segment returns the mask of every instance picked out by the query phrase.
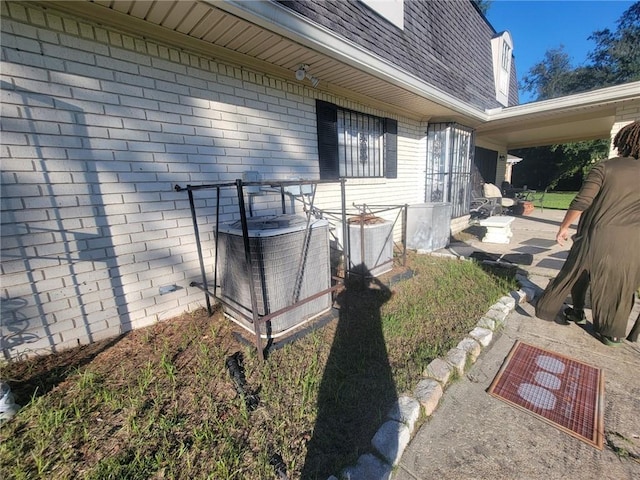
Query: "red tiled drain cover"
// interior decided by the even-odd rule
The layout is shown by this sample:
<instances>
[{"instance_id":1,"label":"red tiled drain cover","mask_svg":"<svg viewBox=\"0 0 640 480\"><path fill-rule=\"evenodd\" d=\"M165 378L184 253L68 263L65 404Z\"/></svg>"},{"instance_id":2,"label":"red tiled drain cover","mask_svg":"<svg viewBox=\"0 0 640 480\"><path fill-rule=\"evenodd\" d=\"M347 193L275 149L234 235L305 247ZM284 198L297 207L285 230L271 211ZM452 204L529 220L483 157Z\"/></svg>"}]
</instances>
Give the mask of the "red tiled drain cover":
<instances>
[{"instance_id":1,"label":"red tiled drain cover","mask_svg":"<svg viewBox=\"0 0 640 480\"><path fill-rule=\"evenodd\" d=\"M489 388L488 393L506 402L536 415L558 428L600 449L603 449L603 409L604 379L601 370L565 356L517 341Z\"/></svg>"}]
</instances>

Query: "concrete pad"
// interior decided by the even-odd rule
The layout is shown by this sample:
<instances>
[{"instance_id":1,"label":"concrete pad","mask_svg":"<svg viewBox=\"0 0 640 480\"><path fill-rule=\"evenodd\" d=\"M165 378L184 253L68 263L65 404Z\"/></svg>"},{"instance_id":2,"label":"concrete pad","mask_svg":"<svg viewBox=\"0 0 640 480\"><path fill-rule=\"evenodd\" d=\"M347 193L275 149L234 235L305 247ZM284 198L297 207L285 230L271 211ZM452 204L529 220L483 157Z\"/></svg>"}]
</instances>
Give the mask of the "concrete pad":
<instances>
[{"instance_id":1,"label":"concrete pad","mask_svg":"<svg viewBox=\"0 0 640 480\"><path fill-rule=\"evenodd\" d=\"M534 308L535 299L560 269L570 245L560 246L555 243L555 236L565 211L535 209L531 216L515 217L511 225L513 234L510 244L486 244L479 239L469 241L469 252L476 250L499 254L529 251L534 255L533 262L518 279L522 286L522 296L508 298L515 309L509 314L503 327L494 333L492 343L484 349L474 340L468 337L458 345L473 361L475 353L480 355L463 377L448 386L438 407L418 431L404 453L393 475L394 480L423 480L436 478L440 480L516 480L623 480L640 479L640 344L625 341L620 347L606 347L593 336L590 309L586 312L589 323L585 327L543 321L536 318ZM601 451L530 414L488 394L487 390L517 340L570 357L602 369L605 383L604 404L604 424L605 446ZM630 329L640 309L640 302L636 302L628 327Z\"/></svg>"},{"instance_id":2,"label":"concrete pad","mask_svg":"<svg viewBox=\"0 0 640 480\"><path fill-rule=\"evenodd\" d=\"M491 216L491 217L477 221L479 225L485 227L490 227L503 228L509 226L515 221L516 217L510 216Z\"/></svg>"},{"instance_id":3,"label":"concrete pad","mask_svg":"<svg viewBox=\"0 0 640 480\"><path fill-rule=\"evenodd\" d=\"M508 322L463 378L448 387L438 408L418 432L406 450L394 475L394 480L439 479L574 479L587 480L616 479L640 479L640 457L632 458L633 452L640 452L640 380L637 374L640 369L640 345L626 342L620 347L606 347L589 332L591 326L563 325L534 318L534 306L525 303L510 315ZM526 412L489 395L487 390L516 340L559 353L602 369L605 381L604 410L605 448L601 451ZM624 445L626 454L618 454L612 448L615 444Z\"/></svg>"},{"instance_id":4,"label":"concrete pad","mask_svg":"<svg viewBox=\"0 0 640 480\"><path fill-rule=\"evenodd\" d=\"M515 217L505 216L493 216L486 219L481 220L477 223L481 226L486 228L486 233L482 239L482 243L489 243L506 244L510 243L510 240L513 235L510 225L515 221Z\"/></svg>"}]
</instances>

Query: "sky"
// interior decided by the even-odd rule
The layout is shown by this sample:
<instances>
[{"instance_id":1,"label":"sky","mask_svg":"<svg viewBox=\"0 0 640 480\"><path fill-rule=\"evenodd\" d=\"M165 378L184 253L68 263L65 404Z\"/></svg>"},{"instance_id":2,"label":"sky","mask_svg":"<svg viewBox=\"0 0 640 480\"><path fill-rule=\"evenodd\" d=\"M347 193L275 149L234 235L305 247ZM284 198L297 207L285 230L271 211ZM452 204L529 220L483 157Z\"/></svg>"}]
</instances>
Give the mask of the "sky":
<instances>
[{"instance_id":1,"label":"sky","mask_svg":"<svg viewBox=\"0 0 640 480\"><path fill-rule=\"evenodd\" d=\"M493 0L487 13L487 18L497 32L508 30L513 38L516 68L519 82L533 66L543 60L546 50L559 48L562 44L570 57L573 68L588 62L587 54L595 48L595 42L587 39L593 32L607 28L613 31L617 30L617 19L635 2L618 0L572 0L568 1L550 0ZM520 91L520 103L526 103L535 100L527 93Z\"/></svg>"}]
</instances>

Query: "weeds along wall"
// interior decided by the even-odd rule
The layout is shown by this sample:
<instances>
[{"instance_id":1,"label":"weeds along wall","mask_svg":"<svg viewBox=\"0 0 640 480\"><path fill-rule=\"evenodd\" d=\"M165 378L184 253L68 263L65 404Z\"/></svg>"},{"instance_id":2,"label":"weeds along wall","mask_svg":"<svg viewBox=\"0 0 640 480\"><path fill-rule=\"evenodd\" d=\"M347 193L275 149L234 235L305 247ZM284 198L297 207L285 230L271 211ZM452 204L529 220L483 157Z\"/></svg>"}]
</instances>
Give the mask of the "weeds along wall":
<instances>
[{"instance_id":1,"label":"weeds along wall","mask_svg":"<svg viewBox=\"0 0 640 480\"><path fill-rule=\"evenodd\" d=\"M171 47L169 37L165 44L127 34L28 3L2 2L2 226L2 325L2 345L4 358L51 352L107 338L201 307L204 301L202 292L188 285L201 276L186 192L175 192L173 186L232 181L248 170L259 171L264 179L318 178L315 98L320 98L347 107L382 116L391 114L307 87L293 80L269 76ZM354 181L349 187L349 203L420 203L424 191L419 173L424 170L424 125L399 117L399 176L393 180ZM214 198L196 196L205 262L213 278ZM337 209L341 202L332 185L318 191L318 206ZM239 216L232 191L221 200L222 221ZM254 207L268 214L280 205L268 196L258 196ZM176 284L177 290L161 295L159 288Z\"/></svg>"}]
</instances>

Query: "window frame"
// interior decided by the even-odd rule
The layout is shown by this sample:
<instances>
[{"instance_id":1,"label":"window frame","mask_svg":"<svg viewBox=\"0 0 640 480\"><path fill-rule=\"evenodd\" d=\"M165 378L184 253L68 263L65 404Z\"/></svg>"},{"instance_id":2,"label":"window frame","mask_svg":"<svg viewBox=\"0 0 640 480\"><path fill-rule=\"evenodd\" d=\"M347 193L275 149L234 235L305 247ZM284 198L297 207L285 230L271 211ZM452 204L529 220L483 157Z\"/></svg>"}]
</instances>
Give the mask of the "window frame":
<instances>
[{"instance_id":1,"label":"window frame","mask_svg":"<svg viewBox=\"0 0 640 480\"><path fill-rule=\"evenodd\" d=\"M343 178L362 179L397 178L397 120L368 114L344 108L334 104L320 100L316 100L317 133L318 139L318 153L321 179L338 179ZM338 113L339 111L352 117L376 120L382 128L381 134L382 144L380 151L382 158L380 159L381 171L379 175L346 175L348 171L346 155L344 155L345 167L343 176L341 172L341 160Z\"/></svg>"}]
</instances>

